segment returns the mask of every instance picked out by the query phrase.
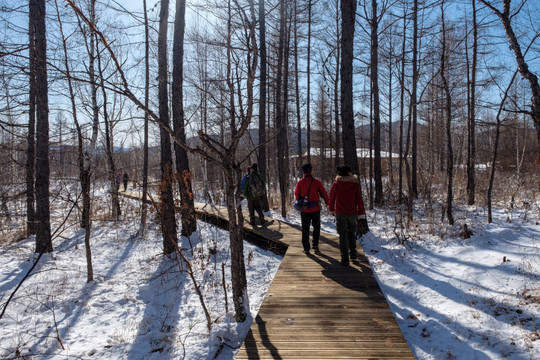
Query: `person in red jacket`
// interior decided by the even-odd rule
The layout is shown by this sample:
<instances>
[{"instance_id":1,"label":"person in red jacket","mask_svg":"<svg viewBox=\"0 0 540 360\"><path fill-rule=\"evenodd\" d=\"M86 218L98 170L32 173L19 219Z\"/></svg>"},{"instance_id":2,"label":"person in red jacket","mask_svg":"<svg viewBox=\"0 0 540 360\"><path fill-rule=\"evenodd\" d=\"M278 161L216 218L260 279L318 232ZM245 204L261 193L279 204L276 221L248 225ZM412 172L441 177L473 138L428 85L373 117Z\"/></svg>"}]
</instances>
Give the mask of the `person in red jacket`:
<instances>
[{"instance_id":1,"label":"person in red jacket","mask_svg":"<svg viewBox=\"0 0 540 360\"><path fill-rule=\"evenodd\" d=\"M309 235L310 225L313 225L313 240L312 238L313 249L315 253L319 253L320 221L320 196L321 194L327 206L329 201L328 195L320 180L317 179L312 176L312 165L309 163L305 163L302 167L304 175L297 183L295 187L295 199L297 200L307 195L308 200L314 205L301 212L302 236L302 243L305 253L308 254L310 250Z\"/></svg>"},{"instance_id":2,"label":"person in red jacket","mask_svg":"<svg viewBox=\"0 0 540 360\"><path fill-rule=\"evenodd\" d=\"M346 266L349 265L349 259L355 260L357 255L356 246L356 238L355 234L357 226L357 219L365 219L366 217L359 181L356 175L352 175L352 171L348 164L337 168L338 172L330 191L330 197L329 208L330 212L336 216L337 231L339 235L341 258L341 264Z\"/></svg>"}]
</instances>

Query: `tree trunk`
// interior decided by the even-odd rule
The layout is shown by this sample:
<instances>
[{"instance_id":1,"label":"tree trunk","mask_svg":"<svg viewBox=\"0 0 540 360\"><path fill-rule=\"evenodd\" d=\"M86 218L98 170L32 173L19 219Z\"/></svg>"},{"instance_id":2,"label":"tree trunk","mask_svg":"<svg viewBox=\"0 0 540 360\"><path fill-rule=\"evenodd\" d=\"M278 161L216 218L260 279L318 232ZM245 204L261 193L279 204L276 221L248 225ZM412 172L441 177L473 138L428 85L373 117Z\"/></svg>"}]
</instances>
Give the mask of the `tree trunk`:
<instances>
[{"instance_id":1,"label":"tree trunk","mask_svg":"<svg viewBox=\"0 0 540 360\"><path fill-rule=\"evenodd\" d=\"M36 113L36 62L37 60L35 51L36 41L35 29L37 18L36 20L37 11L32 11L33 7L30 7L29 16L29 111L26 160L26 192L27 214L27 237L36 233L35 194L35 165L36 160L35 145Z\"/></svg>"},{"instance_id":2,"label":"tree trunk","mask_svg":"<svg viewBox=\"0 0 540 360\"><path fill-rule=\"evenodd\" d=\"M473 20L473 53L471 73L471 78L469 87L470 91L469 102L468 137L467 180L468 205L473 205L475 202L475 177L476 155L476 142L475 144L476 136L476 121L475 117L476 113L476 82L478 47L478 37L476 11L476 0L472 0Z\"/></svg>"},{"instance_id":3,"label":"tree trunk","mask_svg":"<svg viewBox=\"0 0 540 360\"><path fill-rule=\"evenodd\" d=\"M342 36L341 59L341 99L342 135L344 162L350 166L354 174L359 174L359 170L356 149L356 144L353 103L353 51L356 5L356 0L342 0L341 4L342 22Z\"/></svg>"},{"instance_id":4,"label":"tree trunk","mask_svg":"<svg viewBox=\"0 0 540 360\"><path fill-rule=\"evenodd\" d=\"M378 28L379 18L377 12L377 0L372 0L371 38L371 89L373 97L374 146L374 168L375 190L375 206L382 206L384 202L383 193L381 159L381 134L380 111L379 86L378 75Z\"/></svg>"},{"instance_id":5,"label":"tree trunk","mask_svg":"<svg viewBox=\"0 0 540 360\"><path fill-rule=\"evenodd\" d=\"M260 70L260 77L259 110L259 149L258 158L259 170L262 176L266 179L268 179L268 175L266 163L267 161L267 153L266 114L267 88L267 59L266 36L266 22L264 1L259 1L259 15L260 57L261 61ZM267 193L265 192L263 203L263 211L269 211L268 197Z\"/></svg>"},{"instance_id":6,"label":"tree trunk","mask_svg":"<svg viewBox=\"0 0 540 360\"><path fill-rule=\"evenodd\" d=\"M161 179L159 187L160 201L159 210L163 240L164 254L171 254L176 251L177 237L177 229L175 217L175 213L173 193L173 165L170 135L165 129L170 125L169 117L167 75L167 33L169 0L161 0L160 18L158 44L158 92L159 108L160 134L161 157L160 161Z\"/></svg>"},{"instance_id":7,"label":"tree trunk","mask_svg":"<svg viewBox=\"0 0 540 360\"><path fill-rule=\"evenodd\" d=\"M86 190L86 184L89 184L88 173L85 169L85 164L90 162L86 155L84 148L84 140L82 130L78 120L78 115L77 106L75 98L75 92L73 86L69 63L67 40L64 34L60 13L57 6L57 14L60 31L62 37L62 41L64 56L64 63L70 98L72 115L77 134L78 146L78 157L79 179L81 186L81 193L83 196L83 202L87 201ZM87 282L93 281L93 268L90 244L89 245L90 229L90 223L89 218L84 218L81 223L81 228L85 228L85 241L87 264ZM83 204L84 207L87 204Z\"/></svg>"},{"instance_id":8,"label":"tree trunk","mask_svg":"<svg viewBox=\"0 0 540 360\"><path fill-rule=\"evenodd\" d=\"M276 128L278 133L276 138L277 144L277 150L278 172L281 200L281 213L283 217L286 217L286 201L287 197L286 190L286 174L285 163L286 129L286 121L284 117L285 112L283 109L284 105L282 100L284 79L283 72L285 51L284 50L286 33L285 35L286 25L285 0L280 0L280 26L279 35L278 58L277 69L276 88Z\"/></svg>"},{"instance_id":9,"label":"tree trunk","mask_svg":"<svg viewBox=\"0 0 540 360\"><path fill-rule=\"evenodd\" d=\"M237 322L242 322L247 319L249 306L249 301L247 291L247 281L245 268L243 238L244 240L243 227L243 215L240 203L239 193L237 193L237 188L235 179L239 177L240 173L236 173L233 166L227 166L225 174L226 180L226 189L227 209L229 221L231 265L233 300L235 308L235 318Z\"/></svg>"},{"instance_id":10,"label":"tree trunk","mask_svg":"<svg viewBox=\"0 0 540 360\"><path fill-rule=\"evenodd\" d=\"M308 0L308 23L307 46L307 92L306 115L306 137L307 143L307 162L311 162L311 129L310 108L311 86L310 87L311 77L311 35L312 15L312 1Z\"/></svg>"},{"instance_id":11,"label":"tree trunk","mask_svg":"<svg viewBox=\"0 0 540 360\"><path fill-rule=\"evenodd\" d=\"M340 121L340 114L339 107L340 99L339 86L340 76L341 44L340 29L340 25L339 6L336 10L336 14L335 21L337 38L336 39L336 53L335 57L336 59L336 63L334 85L334 107L335 129L335 155L334 168L337 167L340 161L340 142L341 134L340 130L341 126Z\"/></svg>"},{"instance_id":12,"label":"tree trunk","mask_svg":"<svg viewBox=\"0 0 540 360\"><path fill-rule=\"evenodd\" d=\"M295 84L296 106L297 128L297 147L298 165L303 165L302 142L301 116L300 109L301 109L300 102L299 69L298 46L298 10L297 6L298 4L298 0L295 0L294 17L295 15L294 26L294 51L295 73Z\"/></svg>"},{"instance_id":13,"label":"tree trunk","mask_svg":"<svg viewBox=\"0 0 540 360\"><path fill-rule=\"evenodd\" d=\"M443 0L441 4L442 47L441 56L441 79L446 99L445 100L445 107L447 147L447 191L446 214L450 225L454 225L453 210L453 164L454 166L453 155L452 138L451 133L452 113L451 94L447 76L446 64L449 56L447 54L445 18L444 9L445 2Z\"/></svg>"},{"instance_id":14,"label":"tree trunk","mask_svg":"<svg viewBox=\"0 0 540 360\"><path fill-rule=\"evenodd\" d=\"M404 141L404 119L405 97L405 72L406 50L406 27L407 25L406 10L405 8L403 19L403 32L401 62L400 89L400 119L399 142L399 163L398 170L399 174L398 185L398 198L399 204L403 204L403 171L404 151L403 147Z\"/></svg>"},{"instance_id":15,"label":"tree trunk","mask_svg":"<svg viewBox=\"0 0 540 360\"><path fill-rule=\"evenodd\" d=\"M148 137L149 139L149 116L147 111L145 111L144 118L144 131L143 138L144 136L143 153L142 196L141 223L139 232L141 236L143 235L146 227L147 214L148 208L147 204L148 184L148 172L149 150ZM147 109L149 105L150 81L149 50L150 46L149 41L149 26L147 10L147 4L146 0L143 0L143 7L145 31L145 86L144 105Z\"/></svg>"},{"instance_id":16,"label":"tree trunk","mask_svg":"<svg viewBox=\"0 0 540 360\"><path fill-rule=\"evenodd\" d=\"M46 47L46 15L45 0L30 0L30 13L34 13L35 49L35 70L36 92L36 182L35 186L36 194L36 252L41 253L48 253L53 251L51 234L50 217L49 190L50 177L49 156L49 117L47 72L46 61L47 63Z\"/></svg>"},{"instance_id":17,"label":"tree trunk","mask_svg":"<svg viewBox=\"0 0 540 360\"><path fill-rule=\"evenodd\" d=\"M413 9L413 49L412 53L413 57L412 62L412 100L411 102L412 110L412 162L411 177L413 194L409 194L409 196L417 197L418 193L417 180L417 157L418 159L417 140L418 135L417 132L417 97L418 75L418 4L418 0L414 0Z\"/></svg>"},{"instance_id":18,"label":"tree trunk","mask_svg":"<svg viewBox=\"0 0 540 360\"><path fill-rule=\"evenodd\" d=\"M172 94L173 121L175 137L182 143L186 143L185 123L183 103L183 66L184 44L185 14L185 0L177 0L176 7L173 52L173 71ZM175 141L176 168L181 199L181 215L182 227L181 234L184 236L189 236L196 231L196 215L194 205L194 199L191 180L192 176L189 165L188 155L186 150Z\"/></svg>"}]
</instances>

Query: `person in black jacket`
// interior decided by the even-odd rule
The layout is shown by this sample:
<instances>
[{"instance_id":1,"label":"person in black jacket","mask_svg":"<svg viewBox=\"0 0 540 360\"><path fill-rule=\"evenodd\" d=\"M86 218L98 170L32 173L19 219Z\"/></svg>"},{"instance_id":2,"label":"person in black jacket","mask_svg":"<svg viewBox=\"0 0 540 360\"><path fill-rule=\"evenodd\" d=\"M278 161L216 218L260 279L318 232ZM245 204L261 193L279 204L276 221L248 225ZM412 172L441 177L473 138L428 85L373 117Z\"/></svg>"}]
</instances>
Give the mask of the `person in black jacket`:
<instances>
[{"instance_id":1,"label":"person in black jacket","mask_svg":"<svg viewBox=\"0 0 540 360\"><path fill-rule=\"evenodd\" d=\"M251 165L249 175L245 179L243 188L243 192L247 199L248 203L249 216L250 218L249 222L251 225L255 225L255 210L260 218L261 225L265 224L265 220L262 207L262 201L264 196L265 190L265 182L263 177L258 171L258 167L256 163Z\"/></svg>"},{"instance_id":2,"label":"person in black jacket","mask_svg":"<svg viewBox=\"0 0 540 360\"><path fill-rule=\"evenodd\" d=\"M123 175L123 179L124 191L128 190L127 189L127 186L129 177L127 172L124 172Z\"/></svg>"}]
</instances>

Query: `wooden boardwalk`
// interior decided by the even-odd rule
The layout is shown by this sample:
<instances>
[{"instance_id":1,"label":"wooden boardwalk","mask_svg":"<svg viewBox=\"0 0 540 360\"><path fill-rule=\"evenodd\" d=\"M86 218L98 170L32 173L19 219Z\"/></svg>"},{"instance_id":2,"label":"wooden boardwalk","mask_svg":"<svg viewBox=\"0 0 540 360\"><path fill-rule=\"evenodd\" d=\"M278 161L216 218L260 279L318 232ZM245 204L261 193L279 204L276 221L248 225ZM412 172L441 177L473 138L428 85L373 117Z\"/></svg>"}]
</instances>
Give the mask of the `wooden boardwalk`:
<instances>
[{"instance_id":1,"label":"wooden boardwalk","mask_svg":"<svg viewBox=\"0 0 540 360\"><path fill-rule=\"evenodd\" d=\"M337 236L321 232L320 246L321 254L304 254L301 242L301 228L269 218L266 225L246 225L246 233L254 232L260 236L288 248L255 320L235 359L322 359L326 360L341 359L414 359L384 296L380 289L363 251L359 246L359 260L347 267L340 265L339 241ZM225 214L219 214L224 209L196 204L199 214L208 214L226 218Z\"/></svg>"},{"instance_id":2,"label":"wooden boardwalk","mask_svg":"<svg viewBox=\"0 0 540 360\"><path fill-rule=\"evenodd\" d=\"M257 316L235 359L322 359L326 360L341 359L414 359L401 331L377 282L362 249L358 247L359 260L346 267L340 264L339 240L337 236L322 232L319 246L322 254L304 254L301 242L301 228L269 218L265 225L245 226L246 233L254 235L268 242L267 246L285 254ZM225 208L196 203L196 208L199 216L217 222L227 220Z\"/></svg>"}]
</instances>

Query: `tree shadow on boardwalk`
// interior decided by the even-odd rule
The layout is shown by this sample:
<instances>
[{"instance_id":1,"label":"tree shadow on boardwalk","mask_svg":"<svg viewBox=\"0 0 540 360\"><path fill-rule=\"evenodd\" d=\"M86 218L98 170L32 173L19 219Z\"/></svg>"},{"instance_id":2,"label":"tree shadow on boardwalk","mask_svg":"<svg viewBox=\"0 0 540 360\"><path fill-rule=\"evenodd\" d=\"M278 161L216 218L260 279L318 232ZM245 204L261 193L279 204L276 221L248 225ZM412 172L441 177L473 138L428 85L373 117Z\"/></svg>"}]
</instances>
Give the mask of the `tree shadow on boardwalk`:
<instances>
[{"instance_id":1,"label":"tree shadow on boardwalk","mask_svg":"<svg viewBox=\"0 0 540 360\"><path fill-rule=\"evenodd\" d=\"M271 355L273 359L282 359L277 348L272 344L269 338L266 328L266 322L258 314L254 322L258 325L259 333L262 339L262 343ZM244 341L244 345L249 358L249 359L254 360L259 360L260 358L257 348L257 343L254 337L251 329L250 329Z\"/></svg>"}]
</instances>

